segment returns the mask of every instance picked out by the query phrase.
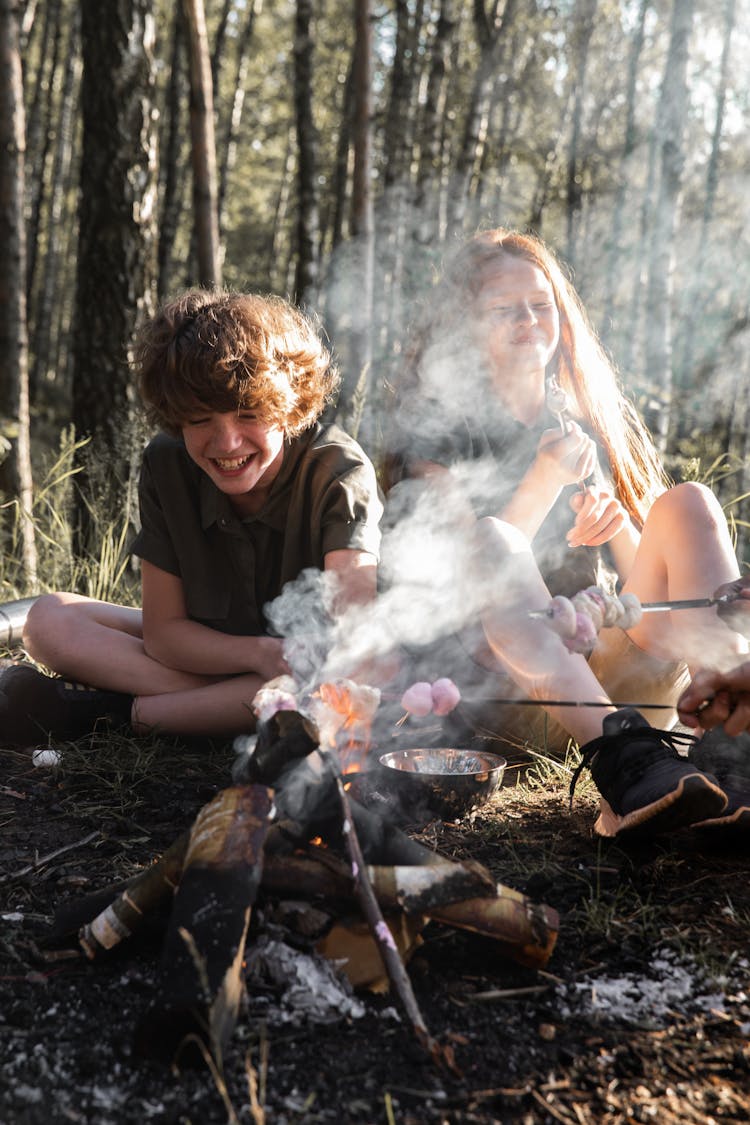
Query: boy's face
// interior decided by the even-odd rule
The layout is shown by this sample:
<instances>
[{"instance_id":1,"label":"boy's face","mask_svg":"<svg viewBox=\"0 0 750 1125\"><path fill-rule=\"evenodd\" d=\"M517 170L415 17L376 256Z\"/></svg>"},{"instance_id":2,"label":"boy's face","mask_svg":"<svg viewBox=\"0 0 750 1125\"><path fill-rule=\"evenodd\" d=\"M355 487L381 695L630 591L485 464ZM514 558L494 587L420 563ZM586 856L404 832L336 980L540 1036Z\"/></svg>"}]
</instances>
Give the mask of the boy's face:
<instances>
[{"instance_id":1,"label":"boy's face","mask_svg":"<svg viewBox=\"0 0 750 1125\"><path fill-rule=\"evenodd\" d=\"M210 478L219 489L235 500L236 506L242 507L242 497L252 492L266 490L275 478L281 466L283 455L284 431L276 425L263 424L252 411L210 412L198 412L182 425L182 436L189 456Z\"/></svg>"}]
</instances>

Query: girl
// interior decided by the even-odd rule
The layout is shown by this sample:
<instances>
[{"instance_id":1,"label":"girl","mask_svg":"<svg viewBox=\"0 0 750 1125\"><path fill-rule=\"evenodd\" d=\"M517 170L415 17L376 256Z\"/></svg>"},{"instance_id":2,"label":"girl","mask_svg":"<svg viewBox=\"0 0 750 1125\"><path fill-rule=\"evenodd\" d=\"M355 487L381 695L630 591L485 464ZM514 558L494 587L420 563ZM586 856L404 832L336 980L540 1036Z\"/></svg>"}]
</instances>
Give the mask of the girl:
<instances>
[{"instance_id":1,"label":"girl","mask_svg":"<svg viewBox=\"0 0 750 1125\"><path fill-rule=\"evenodd\" d=\"M644 713L617 709L610 700L674 705L694 666L730 667L745 644L709 608L645 615L631 630L603 629L590 658L568 651L544 620L529 617L529 609L545 609L554 594L570 596L590 585L635 594L643 602L702 597L739 574L723 511L709 489L695 482L669 487L650 435L624 394L575 292L549 249L537 238L501 228L475 235L455 254L433 292L408 357L388 471L390 482L420 479L432 490L460 492L475 523L467 566L473 587L486 589L480 615L485 646L465 631L466 673L476 685L478 665L495 673L482 686L496 701L521 693L531 698L602 703L602 709L548 706L529 723L529 709L482 705L478 716L463 708L472 725L538 741L543 718L548 746L561 749L571 736L582 745L604 799L596 830L607 835L643 828L653 831L713 815L726 801L718 785L679 758L665 732L652 730ZM654 761L663 767L654 784Z\"/></svg>"}]
</instances>

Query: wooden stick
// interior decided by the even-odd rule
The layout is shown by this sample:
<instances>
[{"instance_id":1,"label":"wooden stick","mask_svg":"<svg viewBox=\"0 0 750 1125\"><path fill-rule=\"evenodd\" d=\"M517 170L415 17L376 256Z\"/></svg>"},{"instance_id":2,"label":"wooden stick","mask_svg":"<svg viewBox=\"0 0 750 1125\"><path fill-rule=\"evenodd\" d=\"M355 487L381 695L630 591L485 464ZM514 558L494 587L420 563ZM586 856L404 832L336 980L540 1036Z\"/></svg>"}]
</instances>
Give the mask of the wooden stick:
<instances>
[{"instance_id":1,"label":"wooden stick","mask_svg":"<svg viewBox=\"0 0 750 1125\"><path fill-rule=\"evenodd\" d=\"M21 878L38 870L49 862L70 851L88 844L101 835L100 830L95 830L82 839L54 850L43 857L39 857L31 863L16 871L0 877L0 884Z\"/></svg>"},{"instance_id":2,"label":"wooden stick","mask_svg":"<svg viewBox=\"0 0 750 1125\"><path fill-rule=\"evenodd\" d=\"M331 763L335 775L336 785L342 812L344 840L350 860L356 895L364 916L367 921L379 950L390 981L416 1033L418 1040L435 1062L443 1063L455 1071L455 1062L450 1048L444 1048L430 1035L412 989L411 982L399 953L393 936L383 916L373 890L362 853L349 804L349 800L332 753L327 750L321 750Z\"/></svg>"}]
</instances>

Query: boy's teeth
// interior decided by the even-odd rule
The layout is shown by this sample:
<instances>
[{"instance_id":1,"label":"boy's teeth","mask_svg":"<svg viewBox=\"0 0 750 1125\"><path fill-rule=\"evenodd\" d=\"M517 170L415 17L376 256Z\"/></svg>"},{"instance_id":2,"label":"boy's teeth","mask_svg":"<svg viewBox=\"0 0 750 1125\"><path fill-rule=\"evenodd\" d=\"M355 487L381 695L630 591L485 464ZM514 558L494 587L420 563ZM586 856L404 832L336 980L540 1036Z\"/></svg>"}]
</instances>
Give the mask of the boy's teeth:
<instances>
[{"instance_id":1,"label":"boy's teeth","mask_svg":"<svg viewBox=\"0 0 750 1125\"><path fill-rule=\"evenodd\" d=\"M236 459L215 459L216 464L223 470L232 470L238 468L244 464L249 460L249 455L244 457Z\"/></svg>"}]
</instances>

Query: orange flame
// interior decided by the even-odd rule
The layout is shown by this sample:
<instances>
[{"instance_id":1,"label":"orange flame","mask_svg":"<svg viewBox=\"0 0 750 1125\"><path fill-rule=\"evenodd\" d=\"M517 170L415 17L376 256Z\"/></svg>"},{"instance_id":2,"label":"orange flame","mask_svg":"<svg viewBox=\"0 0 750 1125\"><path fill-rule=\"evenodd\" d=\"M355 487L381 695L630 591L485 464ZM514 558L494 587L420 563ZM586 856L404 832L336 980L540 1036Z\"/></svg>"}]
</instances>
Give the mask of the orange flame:
<instances>
[{"instance_id":1,"label":"orange flame","mask_svg":"<svg viewBox=\"0 0 750 1125\"><path fill-rule=\"evenodd\" d=\"M342 681L322 683L314 694L343 721L333 725L329 740L332 747L337 751L343 775L362 771L364 767L371 743L371 698L360 691L358 699L357 689L359 685Z\"/></svg>"}]
</instances>

